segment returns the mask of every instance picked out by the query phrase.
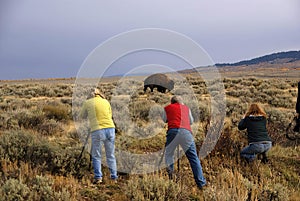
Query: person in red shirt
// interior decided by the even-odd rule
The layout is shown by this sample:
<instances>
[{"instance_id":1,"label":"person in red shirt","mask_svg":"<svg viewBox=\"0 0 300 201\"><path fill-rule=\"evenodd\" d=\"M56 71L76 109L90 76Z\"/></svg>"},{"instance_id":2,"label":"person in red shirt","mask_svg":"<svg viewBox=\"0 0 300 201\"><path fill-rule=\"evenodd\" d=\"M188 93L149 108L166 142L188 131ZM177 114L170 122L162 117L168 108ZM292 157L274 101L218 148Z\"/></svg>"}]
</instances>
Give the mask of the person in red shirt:
<instances>
[{"instance_id":1,"label":"person in red shirt","mask_svg":"<svg viewBox=\"0 0 300 201\"><path fill-rule=\"evenodd\" d=\"M177 96L173 96L171 99L171 103L164 108L163 119L168 125L166 140L165 151L165 160L167 165L167 169L170 180L174 171L174 152L177 146L180 145L184 151L189 161L194 177L196 183L198 188L202 189L206 184L206 180L203 175L202 167L196 151L196 148L192 133L191 126L194 120L191 112L188 106L184 105L181 100L181 97Z\"/></svg>"}]
</instances>

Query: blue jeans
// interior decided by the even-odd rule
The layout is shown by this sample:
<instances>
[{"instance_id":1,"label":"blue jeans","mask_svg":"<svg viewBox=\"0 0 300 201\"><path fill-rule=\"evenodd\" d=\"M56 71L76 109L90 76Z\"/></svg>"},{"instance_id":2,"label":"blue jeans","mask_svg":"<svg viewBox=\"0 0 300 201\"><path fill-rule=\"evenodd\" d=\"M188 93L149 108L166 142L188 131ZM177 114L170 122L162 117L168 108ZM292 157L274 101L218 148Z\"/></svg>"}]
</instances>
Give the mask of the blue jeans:
<instances>
[{"instance_id":1,"label":"blue jeans","mask_svg":"<svg viewBox=\"0 0 300 201\"><path fill-rule=\"evenodd\" d=\"M241 156L242 157L246 158L248 161L252 161L256 158L256 154L258 154L266 152L272 147L272 143L271 142L269 143L263 143L251 144L251 143L240 152Z\"/></svg>"},{"instance_id":2,"label":"blue jeans","mask_svg":"<svg viewBox=\"0 0 300 201\"><path fill-rule=\"evenodd\" d=\"M180 145L184 151L189 161L194 177L197 186L201 187L205 185L206 185L206 181L203 175L201 164L196 151L196 148L193 137L190 131L189 130L178 128L180 129L169 129L167 133L166 140L165 160L167 165L167 169L169 174L172 174L174 170L174 152L177 146Z\"/></svg>"},{"instance_id":3,"label":"blue jeans","mask_svg":"<svg viewBox=\"0 0 300 201\"><path fill-rule=\"evenodd\" d=\"M102 145L104 144L106 156L107 163L110 171L110 177L113 179L117 179L117 172L116 161L114 153L115 147L114 148L115 136L115 128L107 128L103 129L97 130L91 133L92 143L92 150L91 150L93 169L94 167L94 178L97 179L102 178L101 164L102 154Z\"/></svg>"}]
</instances>

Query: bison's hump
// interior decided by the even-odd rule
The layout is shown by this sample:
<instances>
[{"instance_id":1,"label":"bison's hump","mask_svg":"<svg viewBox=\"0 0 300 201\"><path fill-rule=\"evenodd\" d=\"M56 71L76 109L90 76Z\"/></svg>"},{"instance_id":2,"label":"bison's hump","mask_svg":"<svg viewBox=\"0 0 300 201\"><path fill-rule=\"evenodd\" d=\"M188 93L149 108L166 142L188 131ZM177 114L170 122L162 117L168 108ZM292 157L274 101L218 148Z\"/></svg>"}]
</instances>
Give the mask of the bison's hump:
<instances>
[{"instance_id":1,"label":"bison's hump","mask_svg":"<svg viewBox=\"0 0 300 201\"><path fill-rule=\"evenodd\" d=\"M166 75L159 73L155 74L153 74L147 77L144 82L144 85L157 85L162 86L166 88L168 87L170 80Z\"/></svg>"}]
</instances>

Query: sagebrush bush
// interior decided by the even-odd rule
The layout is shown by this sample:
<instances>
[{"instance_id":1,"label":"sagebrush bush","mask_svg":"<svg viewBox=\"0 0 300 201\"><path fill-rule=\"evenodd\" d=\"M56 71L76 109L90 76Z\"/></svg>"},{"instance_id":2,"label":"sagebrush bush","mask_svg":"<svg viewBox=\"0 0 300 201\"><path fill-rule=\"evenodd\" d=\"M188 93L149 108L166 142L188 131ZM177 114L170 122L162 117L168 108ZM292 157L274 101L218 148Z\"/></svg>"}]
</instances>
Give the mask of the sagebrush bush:
<instances>
[{"instance_id":1,"label":"sagebrush bush","mask_svg":"<svg viewBox=\"0 0 300 201\"><path fill-rule=\"evenodd\" d=\"M42 111L38 110L32 110L34 111L26 110L19 110L21 111L16 111L13 118L16 119L20 128L31 129L36 129L38 125L42 124L45 119L45 116Z\"/></svg>"},{"instance_id":2,"label":"sagebrush bush","mask_svg":"<svg viewBox=\"0 0 300 201\"><path fill-rule=\"evenodd\" d=\"M66 201L71 200L71 195L69 191L64 187L61 188L63 189L55 189L54 186L54 182L52 178L43 176L36 175L36 177L32 179L31 183L30 181L31 189L31 193L34 200L62 200Z\"/></svg>"},{"instance_id":3,"label":"sagebrush bush","mask_svg":"<svg viewBox=\"0 0 300 201\"><path fill-rule=\"evenodd\" d=\"M114 85L113 94L116 95L130 95L130 96L134 94L142 89L143 83L140 81L132 79L122 78L117 83L115 87Z\"/></svg>"},{"instance_id":4,"label":"sagebrush bush","mask_svg":"<svg viewBox=\"0 0 300 201\"><path fill-rule=\"evenodd\" d=\"M277 94L277 95L267 98L268 102L269 105L272 106L276 107L291 108L294 106L292 99L294 98L289 95L287 95Z\"/></svg>"},{"instance_id":5,"label":"sagebrush bush","mask_svg":"<svg viewBox=\"0 0 300 201\"><path fill-rule=\"evenodd\" d=\"M180 201L180 200L184 201L188 199L188 193L187 189L182 189L182 187L178 184L171 181L169 181L162 177L156 176L158 175L149 176L145 175L145 176L141 178L135 177L131 178L128 182L126 190L126 194L129 200L136 201L152 200L163 201L171 201L176 200Z\"/></svg>"},{"instance_id":6,"label":"sagebrush bush","mask_svg":"<svg viewBox=\"0 0 300 201\"><path fill-rule=\"evenodd\" d=\"M191 94L191 92L192 90L188 88L178 88L174 90L174 94L177 95L184 96L182 95L187 95Z\"/></svg>"},{"instance_id":7,"label":"sagebrush bush","mask_svg":"<svg viewBox=\"0 0 300 201\"><path fill-rule=\"evenodd\" d=\"M1 135L0 136L0 154L1 158L4 158L11 161L25 161L30 159L29 154L30 156L30 147L35 144L35 137L31 134L27 132L21 131L14 131L10 130L12 131L7 131Z\"/></svg>"},{"instance_id":8,"label":"sagebrush bush","mask_svg":"<svg viewBox=\"0 0 300 201\"><path fill-rule=\"evenodd\" d=\"M52 135L57 134L55 133L61 132L63 131L62 126L60 122L53 119L48 119L50 120L44 120L41 124L37 126L37 130L38 130L40 134L49 136Z\"/></svg>"},{"instance_id":9,"label":"sagebrush bush","mask_svg":"<svg viewBox=\"0 0 300 201\"><path fill-rule=\"evenodd\" d=\"M245 178L239 172L226 169L224 169L223 172L220 172L216 179L218 184L215 186L209 186L204 192L205 198L209 200L227 201L238 200L248 200L248 185L246 185L250 182Z\"/></svg>"},{"instance_id":10,"label":"sagebrush bush","mask_svg":"<svg viewBox=\"0 0 300 201\"><path fill-rule=\"evenodd\" d=\"M247 108L246 107L247 105L242 103L238 100L227 99L226 112L226 116L231 117L231 118L233 117L237 117L235 116L240 115L246 112Z\"/></svg>"},{"instance_id":11,"label":"sagebrush bush","mask_svg":"<svg viewBox=\"0 0 300 201\"><path fill-rule=\"evenodd\" d=\"M242 87L240 88L244 90L234 90L226 92L226 96L227 95L231 96L245 99L248 98L252 98L256 95L252 93L251 93L249 89L247 88Z\"/></svg>"},{"instance_id":12,"label":"sagebrush bush","mask_svg":"<svg viewBox=\"0 0 300 201\"><path fill-rule=\"evenodd\" d=\"M51 172L55 174L60 174L67 175L72 174L76 175L80 177L88 168L89 164L89 158L85 155L78 161L77 161L80 151L80 147L66 148L62 148L56 144L47 141L41 138L37 138L34 134L28 132L20 131L9 131L11 132L6 132L0 135L0 157L13 162L28 162L34 167L40 167L45 170Z\"/></svg>"},{"instance_id":13,"label":"sagebrush bush","mask_svg":"<svg viewBox=\"0 0 300 201\"><path fill-rule=\"evenodd\" d=\"M78 177L82 177L85 173L89 166L90 162L86 152L80 159L78 159L80 152L80 148L78 147L64 149L55 144L44 141L37 144L31 147L31 151L30 155L33 166L42 166L43 169L50 172L54 174L67 175L74 175Z\"/></svg>"},{"instance_id":14,"label":"sagebrush bush","mask_svg":"<svg viewBox=\"0 0 300 201\"><path fill-rule=\"evenodd\" d=\"M157 104L163 105L163 106L170 103L170 97L165 95L161 95L161 93L157 92L152 94L151 94L148 99L148 101L153 101Z\"/></svg>"},{"instance_id":15,"label":"sagebrush bush","mask_svg":"<svg viewBox=\"0 0 300 201\"><path fill-rule=\"evenodd\" d=\"M37 175L36 176L36 177L32 179L31 183L32 187L32 192L34 201L35 200L54 200L54 192L52 188L53 182L50 178L45 177Z\"/></svg>"},{"instance_id":16,"label":"sagebrush bush","mask_svg":"<svg viewBox=\"0 0 300 201\"><path fill-rule=\"evenodd\" d=\"M3 95L8 96L12 95L18 97L23 98L44 97L54 97L71 96L72 85L66 85L62 84L53 86L52 84L46 85L42 84L32 83L30 84L13 84L4 88L0 89Z\"/></svg>"},{"instance_id":17,"label":"sagebrush bush","mask_svg":"<svg viewBox=\"0 0 300 201\"><path fill-rule=\"evenodd\" d=\"M146 121L148 121L149 112L152 104L154 104L149 101L133 101L128 105L131 116L134 119L142 119Z\"/></svg>"},{"instance_id":18,"label":"sagebrush bush","mask_svg":"<svg viewBox=\"0 0 300 201\"><path fill-rule=\"evenodd\" d=\"M67 105L57 104L53 104L55 105L48 104L50 105L45 105L42 110L45 114L47 118L51 119L60 120L58 121L65 120L70 120L71 118L71 114L70 116L68 107L65 106Z\"/></svg>"},{"instance_id":19,"label":"sagebrush bush","mask_svg":"<svg viewBox=\"0 0 300 201\"><path fill-rule=\"evenodd\" d=\"M25 201L30 200L32 199L29 187L27 185L16 179L8 179L0 189L0 200L3 201L11 201L15 200L20 201Z\"/></svg>"},{"instance_id":20,"label":"sagebrush bush","mask_svg":"<svg viewBox=\"0 0 300 201\"><path fill-rule=\"evenodd\" d=\"M279 90L275 88L266 88L262 90L262 92L269 96L271 96L271 97L276 95L281 92L279 91L281 90Z\"/></svg>"},{"instance_id":21,"label":"sagebrush bush","mask_svg":"<svg viewBox=\"0 0 300 201\"><path fill-rule=\"evenodd\" d=\"M148 116L150 120L156 120L161 119L164 112L164 110L163 106L156 104L151 104L151 107L149 111L149 115Z\"/></svg>"},{"instance_id":22,"label":"sagebrush bush","mask_svg":"<svg viewBox=\"0 0 300 201\"><path fill-rule=\"evenodd\" d=\"M116 97L112 99L111 104L111 105L113 116L114 121L116 125L116 127L119 131L126 132L129 130L131 119L131 117L128 105L129 103L129 99L128 97L124 97L118 98Z\"/></svg>"},{"instance_id":23,"label":"sagebrush bush","mask_svg":"<svg viewBox=\"0 0 300 201\"><path fill-rule=\"evenodd\" d=\"M197 105L189 105L190 108L195 121L196 122L198 121L205 122L209 119L210 119L211 114L210 110L211 110L210 106L207 101L199 101L198 104L198 108Z\"/></svg>"},{"instance_id":24,"label":"sagebrush bush","mask_svg":"<svg viewBox=\"0 0 300 201\"><path fill-rule=\"evenodd\" d=\"M285 186L280 183L277 183L273 184L269 184L269 186L265 186L262 192L260 193L259 197L262 201L262 199L271 200L284 200L288 201L290 196L290 190Z\"/></svg>"}]
</instances>

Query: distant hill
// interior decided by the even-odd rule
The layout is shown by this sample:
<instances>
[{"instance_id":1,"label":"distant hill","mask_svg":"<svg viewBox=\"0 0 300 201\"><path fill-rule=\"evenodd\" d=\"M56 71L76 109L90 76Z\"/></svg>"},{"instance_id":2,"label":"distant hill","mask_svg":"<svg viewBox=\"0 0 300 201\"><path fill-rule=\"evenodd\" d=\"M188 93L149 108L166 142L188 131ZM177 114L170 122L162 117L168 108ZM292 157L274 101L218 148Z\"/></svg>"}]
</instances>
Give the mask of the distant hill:
<instances>
[{"instance_id":1,"label":"distant hill","mask_svg":"<svg viewBox=\"0 0 300 201\"><path fill-rule=\"evenodd\" d=\"M270 63L276 64L293 62L296 61L300 61L300 51L289 51L287 52L283 52L275 53L263 56L249 60L246 60L234 63L224 63L214 64L218 67L229 66L235 66L250 65L254 65L267 62Z\"/></svg>"},{"instance_id":2,"label":"distant hill","mask_svg":"<svg viewBox=\"0 0 300 201\"><path fill-rule=\"evenodd\" d=\"M246 77L244 76L252 77L275 78L283 77L288 78L299 79L300 73L300 51L289 51L287 52L283 52L275 53L256 58L250 60L246 60L235 63L220 63L215 65L218 69L219 73L224 77ZM178 71L178 73L187 74L200 73L204 73L209 70L210 66L205 67L199 67Z\"/></svg>"}]
</instances>

